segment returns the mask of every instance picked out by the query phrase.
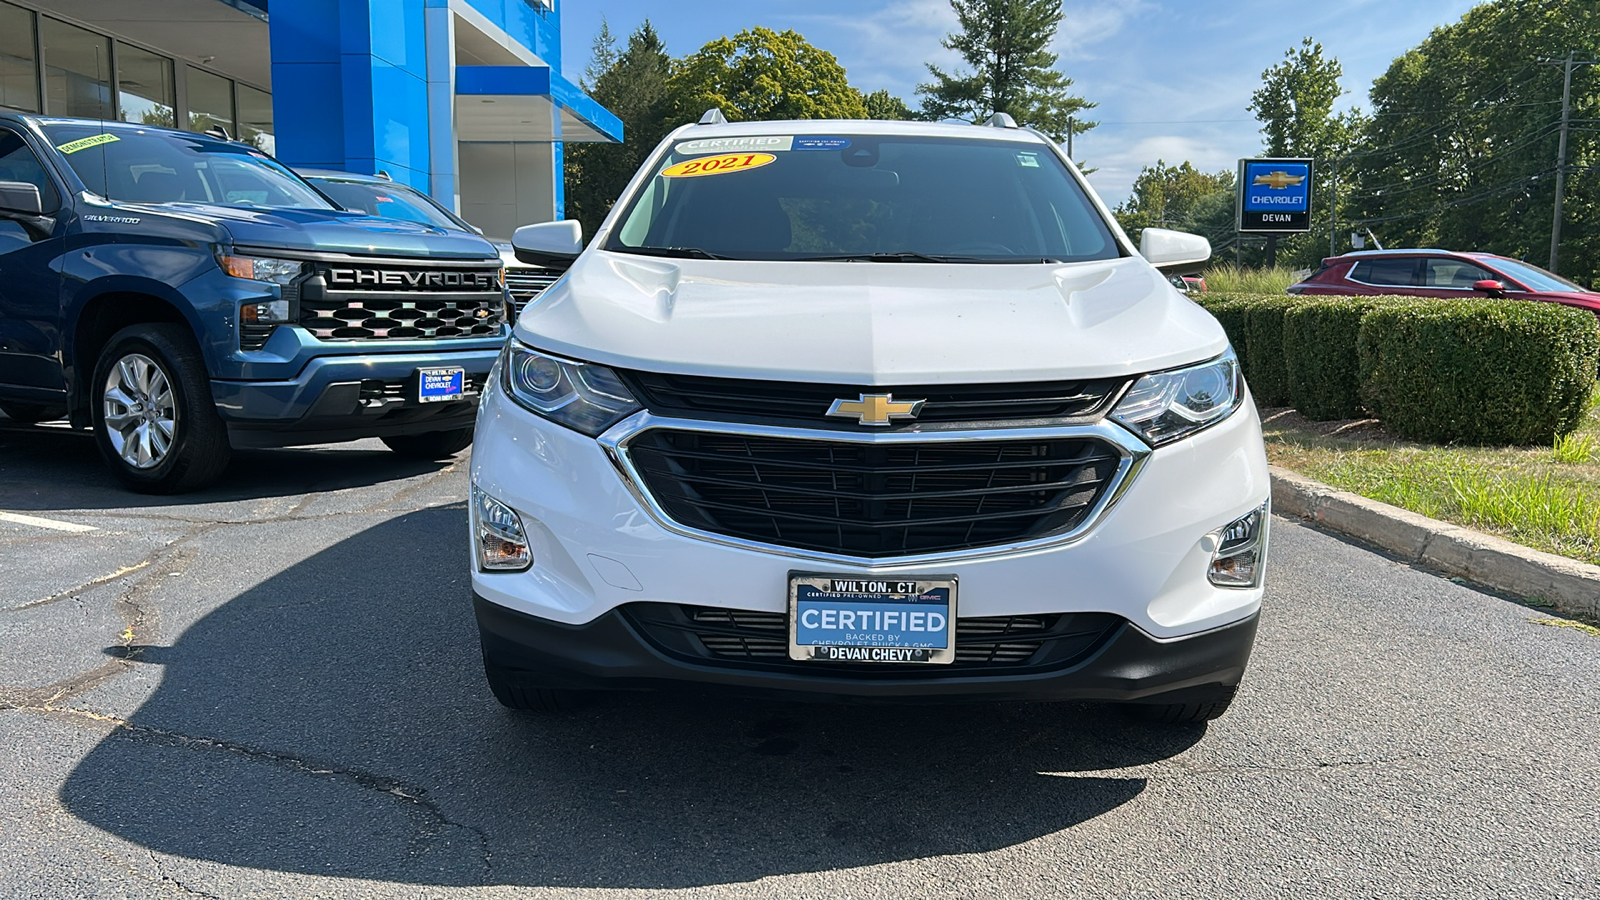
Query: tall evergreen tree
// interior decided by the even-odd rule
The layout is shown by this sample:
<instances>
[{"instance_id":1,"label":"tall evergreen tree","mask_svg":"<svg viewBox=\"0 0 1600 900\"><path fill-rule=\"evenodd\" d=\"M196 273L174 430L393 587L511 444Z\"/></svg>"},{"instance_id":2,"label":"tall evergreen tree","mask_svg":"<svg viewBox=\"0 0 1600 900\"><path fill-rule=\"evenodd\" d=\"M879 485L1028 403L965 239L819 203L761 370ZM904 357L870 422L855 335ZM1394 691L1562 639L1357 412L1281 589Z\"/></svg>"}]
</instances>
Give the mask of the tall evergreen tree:
<instances>
[{"instance_id":1,"label":"tall evergreen tree","mask_svg":"<svg viewBox=\"0 0 1600 900\"><path fill-rule=\"evenodd\" d=\"M1069 128L1076 134L1088 130L1096 123L1078 120L1075 115L1096 105L1070 92L1073 82L1055 68L1058 57L1047 50L1064 15L1061 0L950 0L961 30L946 36L942 45L959 53L972 71L967 74L945 72L931 63L927 67L934 80L916 89L923 98L921 114L927 119L960 119L979 123L997 111L1009 114L1020 124L1037 128L1059 141L1066 138Z\"/></svg>"}]
</instances>

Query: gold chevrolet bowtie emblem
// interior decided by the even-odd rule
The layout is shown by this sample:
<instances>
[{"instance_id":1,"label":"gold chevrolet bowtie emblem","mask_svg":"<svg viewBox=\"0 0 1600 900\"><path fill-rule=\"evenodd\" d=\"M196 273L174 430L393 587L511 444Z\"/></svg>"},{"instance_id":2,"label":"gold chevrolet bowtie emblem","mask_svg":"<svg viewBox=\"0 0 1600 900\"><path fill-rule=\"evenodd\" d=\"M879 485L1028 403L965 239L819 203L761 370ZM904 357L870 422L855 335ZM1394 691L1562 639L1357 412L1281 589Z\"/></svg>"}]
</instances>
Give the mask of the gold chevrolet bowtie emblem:
<instances>
[{"instance_id":1,"label":"gold chevrolet bowtie emblem","mask_svg":"<svg viewBox=\"0 0 1600 900\"><path fill-rule=\"evenodd\" d=\"M1283 171L1275 171L1265 175L1257 175L1253 180L1253 185L1264 185L1276 190L1281 190L1300 185L1305 179L1305 175L1292 176Z\"/></svg>"},{"instance_id":2,"label":"gold chevrolet bowtie emblem","mask_svg":"<svg viewBox=\"0 0 1600 900\"><path fill-rule=\"evenodd\" d=\"M890 394L861 394L858 400L835 400L826 415L842 417L857 417L860 425L887 426L894 419L915 418L920 412L926 400L895 401Z\"/></svg>"}]
</instances>

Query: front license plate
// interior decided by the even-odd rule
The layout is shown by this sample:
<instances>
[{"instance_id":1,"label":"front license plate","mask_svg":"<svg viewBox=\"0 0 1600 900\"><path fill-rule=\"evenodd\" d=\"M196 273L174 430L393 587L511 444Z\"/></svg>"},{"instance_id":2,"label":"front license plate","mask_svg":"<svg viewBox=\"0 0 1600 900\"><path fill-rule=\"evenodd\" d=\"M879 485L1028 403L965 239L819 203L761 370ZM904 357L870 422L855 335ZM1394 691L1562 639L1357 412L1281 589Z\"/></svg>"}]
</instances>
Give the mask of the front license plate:
<instances>
[{"instance_id":1,"label":"front license plate","mask_svg":"<svg viewBox=\"0 0 1600 900\"><path fill-rule=\"evenodd\" d=\"M459 400L466 398L464 368L419 368L419 402L439 402Z\"/></svg>"},{"instance_id":2,"label":"front license plate","mask_svg":"<svg viewBox=\"0 0 1600 900\"><path fill-rule=\"evenodd\" d=\"M793 572L789 576L789 658L817 662L947 664L954 661L957 582L956 576L897 576L885 579Z\"/></svg>"}]
</instances>

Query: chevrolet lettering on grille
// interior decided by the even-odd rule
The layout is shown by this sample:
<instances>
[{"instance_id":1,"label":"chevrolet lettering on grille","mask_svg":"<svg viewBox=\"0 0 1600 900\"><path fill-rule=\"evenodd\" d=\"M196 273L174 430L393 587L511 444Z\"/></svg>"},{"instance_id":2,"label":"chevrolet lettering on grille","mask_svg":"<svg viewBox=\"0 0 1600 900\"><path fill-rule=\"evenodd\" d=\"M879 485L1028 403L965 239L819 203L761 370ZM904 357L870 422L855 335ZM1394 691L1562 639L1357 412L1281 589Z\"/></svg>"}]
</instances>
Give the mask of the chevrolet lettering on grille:
<instances>
[{"instance_id":1,"label":"chevrolet lettering on grille","mask_svg":"<svg viewBox=\"0 0 1600 900\"><path fill-rule=\"evenodd\" d=\"M328 273L329 284L336 287L395 287L407 289L418 289L486 291L497 289L496 276L493 272L406 270L390 270L359 268L332 268Z\"/></svg>"},{"instance_id":2,"label":"chevrolet lettering on grille","mask_svg":"<svg viewBox=\"0 0 1600 900\"><path fill-rule=\"evenodd\" d=\"M826 415L840 417L857 417L860 425L875 426L889 426L894 419L912 419L919 414L926 401L922 400L895 401L891 394L861 394L857 400L835 400Z\"/></svg>"}]
</instances>

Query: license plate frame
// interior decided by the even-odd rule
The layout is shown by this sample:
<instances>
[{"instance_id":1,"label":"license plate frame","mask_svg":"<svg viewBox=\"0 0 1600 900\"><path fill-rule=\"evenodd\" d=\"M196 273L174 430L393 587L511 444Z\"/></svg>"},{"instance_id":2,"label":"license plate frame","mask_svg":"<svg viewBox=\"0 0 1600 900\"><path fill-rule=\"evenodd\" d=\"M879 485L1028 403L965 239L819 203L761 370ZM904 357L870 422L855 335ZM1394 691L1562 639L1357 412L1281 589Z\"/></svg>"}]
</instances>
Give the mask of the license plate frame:
<instances>
[{"instance_id":1,"label":"license plate frame","mask_svg":"<svg viewBox=\"0 0 1600 900\"><path fill-rule=\"evenodd\" d=\"M467 399L465 371L464 367L429 367L417 369L417 399L419 403L450 402Z\"/></svg>"},{"instance_id":2,"label":"license plate frame","mask_svg":"<svg viewBox=\"0 0 1600 900\"><path fill-rule=\"evenodd\" d=\"M788 576L788 647L790 660L821 663L944 665L955 661L958 591L958 578L954 575L905 575L866 577L840 574L791 571ZM930 614L943 617L942 627L932 630ZM843 627L841 612L851 615L849 628ZM867 627L854 627L865 620ZM832 619L823 617L831 609ZM837 634L837 640L825 640Z\"/></svg>"}]
</instances>

